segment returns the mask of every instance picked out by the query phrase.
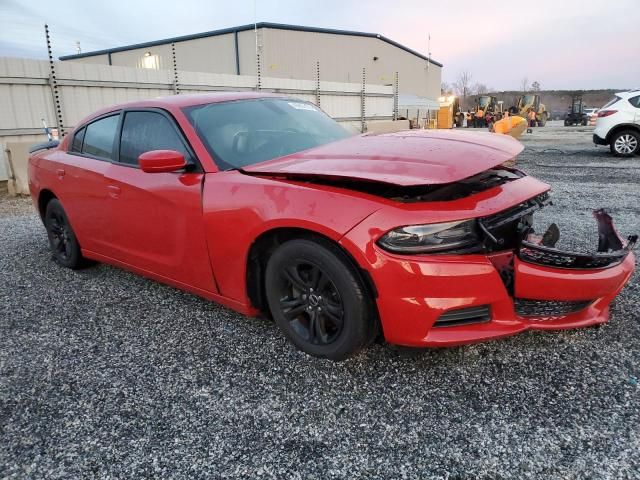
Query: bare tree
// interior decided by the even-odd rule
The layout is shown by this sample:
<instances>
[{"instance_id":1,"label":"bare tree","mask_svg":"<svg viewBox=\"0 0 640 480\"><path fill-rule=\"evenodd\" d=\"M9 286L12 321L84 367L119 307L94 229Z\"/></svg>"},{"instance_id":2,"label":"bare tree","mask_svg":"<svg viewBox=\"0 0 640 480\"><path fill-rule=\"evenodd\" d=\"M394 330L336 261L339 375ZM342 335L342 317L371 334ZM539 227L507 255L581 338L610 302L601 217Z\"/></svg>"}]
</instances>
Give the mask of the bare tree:
<instances>
[{"instance_id":1,"label":"bare tree","mask_svg":"<svg viewBox=\"0 0 640 480\"><path fill-rule=\"evenodd\" d=\"M528 91L529 90L529 86L528 79L529 78L525 77L521 80L520 85L520 90L524 93Z\"/></svg>"},{"instance_id":2,"label":"bare tree","mask_svg":"<svg viewBox=\"0 0 640 480\"><path fill-rule=\"evenodd\" d=\"M454 83L453 86L458 96L463 97L464 100L471 93L471 89L472 75L469 71L465 70L458 75L457 79Z\"/></svg>"},{"instance_id":3,"label":"bare tree","mask_svg":"<svg viewBox=\"0 0 640 480\"><path fill-rule=\"evenodd\" d=\"M538 81L534 81L531 86L531 87L534 92L538 92L541 90L541 86L539 82Z\"/></svg>"},{"instance_id":4,"label":"bare tree","mask_svg":"<svg viewBox=\"0 0 640 480\"><path fill-rule=\"evenodd\" d=\"M441 84L441 95L448 95L452 94L453 89L452 88L448 83L443 81Z\"/></svg>"},{"instance_id":5,"label":"bare tree","mask_svg":"<svg viewBox=\"0 0 640 480\"><path fill-rule=\"evenodd\" d=\"M489 88L485 84L478 82L479 83L475 83L472 89L473 93L476 95L483 95L489 93Z\"/></svg>"}]
</instances>

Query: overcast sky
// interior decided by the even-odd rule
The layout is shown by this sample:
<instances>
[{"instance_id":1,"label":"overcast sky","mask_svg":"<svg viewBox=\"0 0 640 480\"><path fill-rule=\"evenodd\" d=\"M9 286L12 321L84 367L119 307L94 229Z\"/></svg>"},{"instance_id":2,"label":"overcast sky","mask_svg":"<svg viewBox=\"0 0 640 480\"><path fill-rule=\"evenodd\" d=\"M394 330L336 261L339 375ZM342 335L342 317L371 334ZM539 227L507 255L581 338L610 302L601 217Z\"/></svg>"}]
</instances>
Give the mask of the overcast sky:
<instances>
[{"instance_id":1,"label":"overcast sky","mask_svg":"<svg viewBox=\"0 0 640 480\"><path fill-rule=\"evenodd\" d=\"M443 80L451 84L462 70L471 71L474 80L500 90L518 88L523 77L539 81L544 89L640 88L640 45L639 0L471 0L364 0L257 0L257 20L379 33L420 52L427 54L427 33L431 34L431 57L444 64ZM75 42L80 41L83 52L245 24L254 22L254 0L185 0L169 1L147 0L108 1L38 0L0 0L0 56L46 58L43 24L49 22L55 56L75 53Z\"/></svg>"}]
</instances>

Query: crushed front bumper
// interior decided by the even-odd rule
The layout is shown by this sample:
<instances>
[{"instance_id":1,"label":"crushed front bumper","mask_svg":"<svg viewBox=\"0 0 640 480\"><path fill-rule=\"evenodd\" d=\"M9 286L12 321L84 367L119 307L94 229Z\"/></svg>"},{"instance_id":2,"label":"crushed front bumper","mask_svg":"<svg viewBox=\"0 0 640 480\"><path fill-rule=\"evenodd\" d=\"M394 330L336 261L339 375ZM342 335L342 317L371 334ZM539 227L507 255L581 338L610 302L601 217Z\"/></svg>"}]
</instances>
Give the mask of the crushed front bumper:
<instances>
[{"instance_id":1,"label":"crushed front bumper","mask_svg":"<svg viewBox=\"0 0 640 480\"><path fill-rule=\"evenodd\" d=\"M526 330L552 330L576 328L605 323L609 317L609 305L628 281L635 267L635 256L631 251L638 237L631 237L626 241L620 240L606 212L595 212L599 227L599 252L592 254L566 252L544 244L532 235L525 237L516 249L484 254L458 255L426 255L400 256L379 249L377 265L371 273L378 292L378 307L385 337L389 342L409 346L451 346L510 336Z\"/></svg>"}]
</instances>

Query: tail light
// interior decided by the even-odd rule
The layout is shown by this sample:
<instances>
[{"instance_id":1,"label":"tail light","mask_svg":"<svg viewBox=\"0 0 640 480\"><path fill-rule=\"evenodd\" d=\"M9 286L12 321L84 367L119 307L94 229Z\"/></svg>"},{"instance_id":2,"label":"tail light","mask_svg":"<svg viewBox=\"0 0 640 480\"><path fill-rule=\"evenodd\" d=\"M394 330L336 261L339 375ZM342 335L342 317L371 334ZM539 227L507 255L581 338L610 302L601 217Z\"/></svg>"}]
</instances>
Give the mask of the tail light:
<instances>
[{"instance_id":1,"label":"tail light","mask_svg":"<svg viewBox=\"0 0 640 480\"><path fill-rule=\"evenodd\" d=\"M602 110L598 112L597 116L600 118L609 116L613 114L617 113L617 110Z\"/></svg>"}]
</instances>

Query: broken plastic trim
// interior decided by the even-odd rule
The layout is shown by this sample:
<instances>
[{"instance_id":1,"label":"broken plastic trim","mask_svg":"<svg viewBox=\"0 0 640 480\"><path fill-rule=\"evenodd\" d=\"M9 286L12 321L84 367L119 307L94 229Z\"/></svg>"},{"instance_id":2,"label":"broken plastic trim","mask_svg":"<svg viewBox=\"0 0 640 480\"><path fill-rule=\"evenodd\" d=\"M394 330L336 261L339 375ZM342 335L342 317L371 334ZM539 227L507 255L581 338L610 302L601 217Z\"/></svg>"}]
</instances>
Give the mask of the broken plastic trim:
<instances>
[{"instance_id":1,"label":"broken plastic trim","mask_svg":"<svg viewBox=\"0 0 640 480\"><path fill-rule=\"evenodd\" d=\"M626 242L622 240L614 228L611 216L603 208L592 212L598 224L598 251L594 254L587 254L560 250L553 247L531 241L532 234L527 235L522 241L517 251L518 257L524 262L557 268L578 269L595 269L612 267L621 263L631 250L635 247L638 237L637 235L629 236Z\"/></svg>"}]
</instances>

